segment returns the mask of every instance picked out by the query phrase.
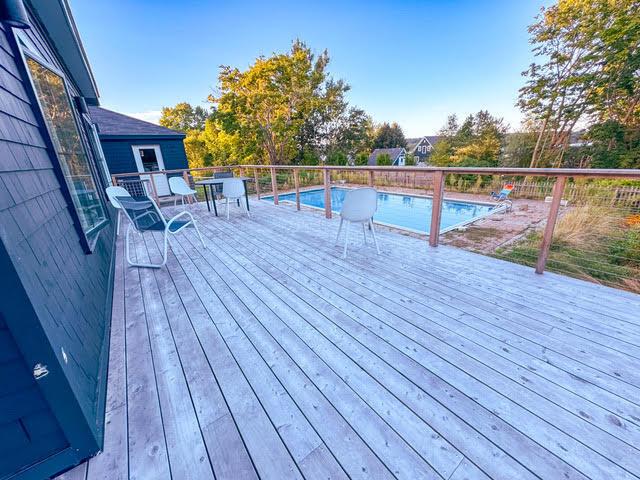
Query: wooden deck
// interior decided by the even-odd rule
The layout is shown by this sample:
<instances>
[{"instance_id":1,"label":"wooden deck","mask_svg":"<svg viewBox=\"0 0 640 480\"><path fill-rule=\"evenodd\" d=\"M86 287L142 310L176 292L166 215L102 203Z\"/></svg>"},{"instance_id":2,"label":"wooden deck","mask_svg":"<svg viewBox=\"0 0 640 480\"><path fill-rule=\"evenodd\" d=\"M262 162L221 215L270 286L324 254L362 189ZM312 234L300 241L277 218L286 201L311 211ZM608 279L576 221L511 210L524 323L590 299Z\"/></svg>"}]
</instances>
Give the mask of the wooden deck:
<instances>
[{"instance_id":1,"label":"wooden deck","mask_svg":"<svg viewBox=\"0 0 640 480\"><path fill-rule=\"evenodd\" d=\"M215 217L199 204L194 210L209 249L202 250L192 229L174 239L167 266L160 270L127 268L120 239L117 262L104 452L64 475L64 479L296 479L356 478L367 479L628 479L640 477L640 296L548 273L540 277L527 268L445 246L429 248L426 241L378 229L382 255L376 256L371 244L362 247L362 234L352 234L353 244L347 261L333 242L338 223L311 212L253 201L251 220L234 209L231 221ZM159 239L135 237L137 259L159 258Z\"/></svg>"}]
</instances>

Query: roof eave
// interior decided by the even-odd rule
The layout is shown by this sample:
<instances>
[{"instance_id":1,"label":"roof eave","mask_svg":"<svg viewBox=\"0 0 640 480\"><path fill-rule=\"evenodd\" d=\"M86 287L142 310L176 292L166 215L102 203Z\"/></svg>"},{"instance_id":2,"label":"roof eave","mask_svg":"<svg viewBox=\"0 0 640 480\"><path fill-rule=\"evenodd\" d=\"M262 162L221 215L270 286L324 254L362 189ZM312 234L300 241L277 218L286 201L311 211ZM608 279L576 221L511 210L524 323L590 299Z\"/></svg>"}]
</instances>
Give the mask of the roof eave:
<instances>
[{"instance_id":1,"label":"roof eave","mask_svg":"<svg viewBox=\"0 0 640 480\"><path fill-rule=\"evenodd\" d=\"M163 140L182 140L186 138L186 134L131 134L125 135L103 134L99 134L100 140L132 140L136 139Z\"/></svg>"},{"instance_id":2,"label":"roof eave","mask_svg":"<svg viewBox=\"0 0 640 480\"><path fill-rule=\"evenodd\" d=\"M84 49L67 0L27 0L33 11L46 31L57 53L65 68L82 95L91 104L98 104L99 92Z\"/></svg>"}]
</instances>

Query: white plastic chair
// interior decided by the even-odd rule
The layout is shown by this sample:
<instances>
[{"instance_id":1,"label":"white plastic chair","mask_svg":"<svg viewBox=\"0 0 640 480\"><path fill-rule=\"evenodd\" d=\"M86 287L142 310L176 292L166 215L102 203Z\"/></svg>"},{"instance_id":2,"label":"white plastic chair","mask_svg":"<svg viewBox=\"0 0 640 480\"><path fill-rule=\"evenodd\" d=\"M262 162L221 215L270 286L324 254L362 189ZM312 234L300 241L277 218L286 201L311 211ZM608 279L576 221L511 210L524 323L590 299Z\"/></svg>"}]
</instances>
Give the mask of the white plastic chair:
<instances>
[{"instance_id":1,"label":"white plastic chair","mask_svg":"<svg viewBox=\"0 0 640 480\"><path fill-rule=\"evenodd\" d=\"M226 209L227 219L229 219L230 206L230 201L236 200L245 211L250 218L250 213L246 207L245 202L241 201L245 195L245 188L243 180L235 178L224 179L222 193L226 200Z\"/></svg>"},{"instance_id":2,"label":"white plastic chair","mask_svg":"<svg viewBox=\"0 0 640 480\"><path fill-rule=\"evenodd\" d=\"M190 188L187 184L183 177L169 177L169 185L171 193L176 197L174 200L174 206L177 205L177 196L180 195L182 205L184 205L185 198L192 197L195 201L196 190Z\"/></svg>"},{"instance_id":3,"label":"white plastic chair","mask_svg":"<svg viewBox=\"0 0 640 480\"><path fill-rule=\"evenodd\" d=\"M126 189L122 187L116 186L111 186L105 189L108 198L113 207L117 209L117 221L116 234L119 235L120 229L120 224L122 212L122 207L118 201L117 201L116 197L131 197L130 193Z\"/></svg>"},{"instance_id":4,"label":"white plastic chair","mask_svg":"<svg viewBox=\"0 0 640 480\"><path fill-rule=\"evenodd\" d=\"M366 230L368 224L372 234L377 253L380 254L380 251L377 240L372 219L377 209L377 191L372 188L361 188L348 191L345 196L340 214L340 225L336 239L337 246L344 221L348 222L346 227L344 248L343 253L343 258L347 258L347 249L349 237L349 223L361 223L362 225L365 244L367 243Z\"/></svg>"},{"instance_id":5,"label":"white plastic chair","mask_svg":"<svg viewBox=\"0 0 640 480\"><path fill-rule=\"evenodd\" d=\"M186 210L179 213L170 219L166 220L155 202L150 197L130 198L119 197L119 201L124 213L130 221L126 234L125 250L128 263L133 266L151 268L160 268L166 264L168 249L168 238L170 234L174 235L180 232L185 228L193 226L205 250L206 246L192 214ZM131 259L130 252L130 236L133 230L142 235L146 231L152 231L162 232L163 236L163 255L161 264L141 263L135 262ZM182 219L186 217L186 221Z\"/></svg>"}]
</instances>

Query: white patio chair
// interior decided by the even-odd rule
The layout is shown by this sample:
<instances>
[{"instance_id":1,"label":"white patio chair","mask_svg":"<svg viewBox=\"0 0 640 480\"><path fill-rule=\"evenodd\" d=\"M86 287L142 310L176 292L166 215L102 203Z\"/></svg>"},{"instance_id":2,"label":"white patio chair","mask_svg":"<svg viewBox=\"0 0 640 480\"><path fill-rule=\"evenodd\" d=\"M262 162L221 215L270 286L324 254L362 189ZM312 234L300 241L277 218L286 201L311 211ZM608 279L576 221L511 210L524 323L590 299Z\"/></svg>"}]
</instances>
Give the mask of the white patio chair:
<instances>
[{"instance_id":1,"label":"white patio chair","mask_svg":"<svg viewBox=\"0 0 640 480\"><path fill-rule=\"evenodd\" d=\"M229 219L230 207L230 201L236 200L245 211L250 218L250 213L246 207L245 202L241 201L245 195L245 188L243 180L235 178L224 179L222 193L226 201L226 211L227 219Z\"/></svg>"},{"instance_id":2,"label":"white patio chair","mask_svg":"<svg viewBox=\"0 0 640 480\"><path fill-rule=\"evenodd\" d=\"M194 227L203 246L206 250L206 246L192 214L186 210L179 213L167 221L162 214L156 203L150 197L134 198L118 197L117 201L121 204L122 210L130 221L126 234L126 257L129 264L137 267L160 268L166 264L168 247L168 238L170 234L175 235L187 227L192 226ZM162 263L158 264L144 263L138 263L131 260L130 255L130 235L133 230L142 235L145 231L158 231L163 232L163 258ZM187 220L179 220L183 217L187 217Z\"/></svg>"},{"instance_id":3,"label":"white patio chair","mask_svg":"<svg viewBox=\"0 0 640 480\"><path fill-rule=\"evenodd\" d=\"M120 231L120 226L122 210L122 207L115 197L131 197L130 193L124 188L119 186L111 186L105 189L108 198L113 207L117 209L117 219L116 234L119 235Z\"/></svg>"},{"instance_id":4,"label":"white patio chair","mask_svg":"<svg viewBox=\"0 0 640 480\"><path fill-rule=\"evenodd\" d=\"M174 206L178 205L177 204L177 197L180 196L182 205L184 205L185 199L191 197L196 200L195 194L196 196L197 191L189 187L183 177L169 177L169 185L171 193L175 196L174 201Z\"/></svg>"},{"instance_id":5,"label":"white patio chair","mask_svg":"<svg viewBox=\"0 0 640 480\"><path fill-rule=\"evenodd\" d=\"M347 258L347 246L348 246L350 223L361 223L362 225L365 244L367 243L366 230L368 224L372 234L377 253L380 254L380 251L374 229L372 218L377 209L377 191L372 188L361 188L348 191L345 196L340 214L340 225L336 239L336 245L338 244L341 231L343 226L343 222L347 221L345 236L345 240L343 254L343 258Z\"/></svg>"}]
</instances>

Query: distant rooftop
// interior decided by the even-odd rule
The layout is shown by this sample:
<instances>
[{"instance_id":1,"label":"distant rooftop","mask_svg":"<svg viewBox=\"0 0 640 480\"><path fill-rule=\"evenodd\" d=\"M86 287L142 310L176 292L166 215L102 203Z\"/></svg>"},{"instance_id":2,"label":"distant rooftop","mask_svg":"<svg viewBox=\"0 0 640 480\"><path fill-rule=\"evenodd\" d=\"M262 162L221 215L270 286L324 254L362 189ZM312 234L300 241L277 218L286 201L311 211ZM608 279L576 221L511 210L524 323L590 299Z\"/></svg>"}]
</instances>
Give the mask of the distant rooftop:
<instances>
[{"instance_id":1,"label":"distant rooftop","mask_svg":"<svg viewBox=\"0 0 640 480\"><path fill-rule=\"evenodd\" d=\"M389 148L377 149L373 150L373 151L369 157L368 161L368 165L377 165L377 158L381 155L385 154L389 155L392 163L401 155L406 153L405 149L401 147L394 148Z\"/></svg>"},{"instance_id":2,"label":"distant rooftop","mask_svg":"<svg viewBox=\"0 0 640 480\"><path fill-rule=\"evenodd\" d=\"M119 113L101 107L89 106L90 116L97 125L100 137L110 136L114 137L127 136L139 136L185 137L183 132L177 131Z\"/></svg>"}]
</instances>

